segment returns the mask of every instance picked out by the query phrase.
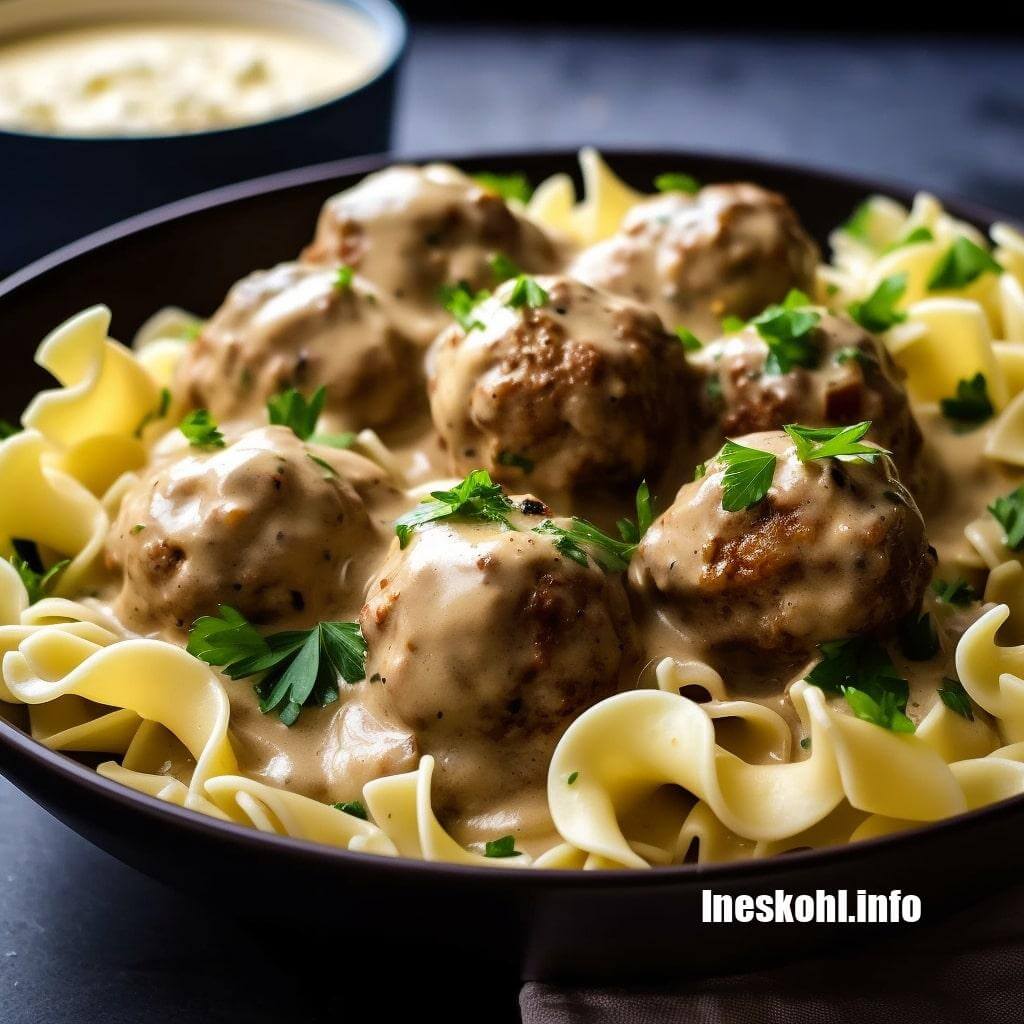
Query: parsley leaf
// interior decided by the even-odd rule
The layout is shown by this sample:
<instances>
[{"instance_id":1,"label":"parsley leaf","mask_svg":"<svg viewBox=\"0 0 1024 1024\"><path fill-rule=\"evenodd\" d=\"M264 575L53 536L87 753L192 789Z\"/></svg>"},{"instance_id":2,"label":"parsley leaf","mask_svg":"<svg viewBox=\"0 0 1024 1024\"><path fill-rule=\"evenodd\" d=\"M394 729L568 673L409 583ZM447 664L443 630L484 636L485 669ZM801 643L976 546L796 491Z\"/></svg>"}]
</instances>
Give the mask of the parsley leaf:
<instances>
[{"instance_id":1,"label":"parsley leaf","mask_svg":"<svg viewBox=\"0 0 1024 1024\"><path fill-rule=\"evenodd\" d=\"M652 501L647 481L643 480L636 491L635 504L637 516L636 523L627 518L618 519L616 526L623 541L635 547L646 533L654 518Z\"/></svg>"},{"instance_id":2,"label":"parsley leaf","mask_svg":"<svg viewBox=\"0 0 1024 1024\"><path fill-rule=\"evenodd\" d=\"M963 685L959 680L948 677L943 677L943 686L938 688L938 694L943 703L951 710L969 721L974 721L974 713L970 698Z\"/></svg>"},{"instance_id":3,"label":"parsley leaf","mask_svg":"<svg viewBox=\"0 0 1024 1024\"><path fill-rule=\"evenodd\" d=\"M39 554L37 545L32 541L19 538L12 538L14 552L10 557L10 562L17 572L27 592L30 605L49 595L58 577L70 563L70 559L62 559L46 570Z\"/></svg>"},{"instance_id":4,"label":"parsley leaf","mask_svg":"<svg viewBox=\"0 0 1024 1024\"><path fill-rule=\"evenodd\" d=\"M517 468L527 474L531 473L535 467L535 463L527 457L516 453L505 451L500 451L496 459L500 465Z\"/></svg>"},{"instance_id":5,"label":"parsley leaf","mask_svg":"<svg viewBox=\"0 0 1024 1024\"><path fill-rule=\"evenodd\" d=\"M898 249L915 244L926 242L934 241L934 235L928 227L924 226L918 226L910 231L902 238L885 247L882 254L887 254Z\"/></svg>"},{"instance_id":6,"label":"parsley leaf","mask_svg":"<svg viewBox=\"0 0 1024 1024\"><path fill-rule=\"evenodd\" d=\"M489 258L488 263L496 282L500 283L520 276L523 272L514 261L506 255L502 253L496 253Z\"/></svg>"},{"instance_id":7,"label":"parsley leaf","mask_svg":"<svg viewBox=\"0 0 1024 1024\"><path fill-rule=\"evenodd\" d=\"M883 279L865 300L852 302L848 307L848 312L855 321L866 330L873 333L881 333L906 320L907 314L896 309L896 304L902 297L906 290L908 277L906 273L899 273Z\"/></svg>"},{"instance_id":8,"label":"parsley leaf","mask_svg":"<svg viewBox=\"0 0 1024 1024\"><path fill-rule=\"evenodd\" d=\"M834 353L833 360L836 365L843 365L848 362L853 361L859 364L863 367L869 366L877 362L871 354L856 346L847 346L838 350Z\"/></svg>"},{"instance_id":9,"label":"parsley leaf","mask_svg":"<svg viewBox=\"0 0 1024 1024\"><path fill-rule=\"evenodd\" d=\"M521 274L515 278L515 282L505 305L513 309L519 309L525 306L531 308L538 308L546 304L549 299L548 293L539 285L535 279L527 275Z\"/></svg>"},{"instance_id":10,"label":"parsley leaf","mask_svg":"<svg viewBox=\"0 0 1024 1024\"><path fill-rule=\"evenodd\" d=\"M690 330L685 327L679 327L674 331L685 351L690 352L699 350L703 347L701 341Z\"/></svg>"},{"instance_id":11,"label":"parsley leaf","mask_svg":"<svg viewBox=\"0 0 1024 1024\"><path fill-rule=\"evenodd\" d=\"M201 320L196 320L182 327L178 333L177 337L181 340L188 342L194 341L202 331L205 325L205 321Z\"/></svg>"},{"instance_id":12,"label":"parsley leaf","mask_svg":"<svg viewBox=\"0 0 1024 1024\"><path fill-rule=\"evenodd\" d=\"M936 629L930 614L925 613L919 616L912 614L906 618L900 626L899 641L900 650L905 657L913 661L928 661L938 653L940 645Z\"/></svg>"},{"instance_id":13,"label":"parsley leaf","mask_svg":"<svg viewBox=\"0 0 1024 1024\"><path fill-rule=\"evenodd\" d=\"M1015 551L1021 550L1024 545L1024 485L1004 496L997 498L992 504L988 506L988 510L1004 529L1004 541L1007 547Z\"/></svg>"},{"instance_id":14,"label":"parsley leaf","mask_svg":"<svg viewBox=\"0 0 1024 1024\"><path fill-rule=\"evenodd\" d=\"M486 842L485 847L485 856L491 858L506 858L520 856L520 851L516 851L514 847L514 837L511 835L507 835L495 840Z\"/></svg>"},{"instance_id":15,"label":"parsley leaf","mask_svg":"<svg viewBox=\"0 0 1024 1024\"><path fill-rule=\"evenodd\" d=\"M219 666L232 680L264 673L254 688L260 699L260 711L265 714L277 709L281 721L290 727L306 705L326 706L338 699L338 676L350 684L360 681L365 675L366 644L358 624L353 622L322 622L309 630L287 631L264 637L235 609L221 604L218 616L202 616L190 629L187 649L190 654L214 666Z\"/></svg>"},{"instance_id":16,"label":"parsley leaf","mask_svg":"<svg viewBox=\"0 0 1024 1024\"><path fill-rule=\"evenodd\" d=\"M567 785L571 786L575 784L579 777L579 770L575 770L569 774L567 778Z\"/></svg>"},{"instance_id":17,"label":"parsley leaf","mask_svg":"<svg viewBox=\"0 0 1024 1024\"><path fill-rule=\"evenodd\" d=\"M336 434L330 434L314 433L309 439L310 443L321 446L342 449L347 449L352 447L357 441L357 434L354 432L344 432Z\"/></svg>"},{"instance_id":18,"label":"parsley leaf","mask_svg":"<svg viewBox=\"0 0 1024 1024\"><path fill-rule=\"evenodd\" d=\"M467 334L475 329L483 329L484 325L474 316L474 310L482 302L489 297L490 293L484 289L473 294L464 281L454 285L445 285L440 289L439 298L445 310L456 320Z\"/></svg>"},{"instance_id":19,"label":"parsley leaf","mask_svg":"<svg viewBox=\"0 0 1024 1024\"><path fill-rule=\"evenodd\" d=\"M4 440L21 432L21 428L4 419L0 419L0 440Z\"/></svg>"},{"instance_id":20,"label":"parsley leaf","mask_svg":"<svg viewBox=\"0 0 1024 1024\"><path fill-rule=\"evenodd\" d=\"M568 528L560 526L549 519L534 528L532 532L556 538L555 546L558 551L578 564L584 566L588 564L588 550L597 565L607 573L625 571L636 544L614 539L586 520L573 517Z\"/></svg>"},{"instance_id":21,"label":"parsley leaf","mask_svg":"<svg viewBox=\"0 0 1024 1024\"><path fill-rule=\"evenodd\" d=\"M964 288L970 284L986 272L1001 274L1004 268L984 249L980 247L965 236L960 235L936 263L927 281L927 290L934 291Z\"/></svg>"},{"instance_id":22,"label":"parsley leaf","mask_svg":"<svg viewBox=\"0 0 1024 1024\"><path fill-rule=\"evenodd\" d=\"M179 425L179 429L193 447L206 448L206 447L219 448L225 447L225 440L208 410L204 409L197 409L187 414Z\"/></svg>"},{"instance_id":23,"label":"parsley leaf","mask_svg":"<svg viewBox=\"0 0 1024 1024\"><path fill-rule=\"evenodd\" d=\"M786 374L795 366L813 368L817 366L820 358L820 347L814 337L814 331L820 321L820 315L807 307L810 301L806 295L796 290L792 290L781 305L771 305L751 322L768 346L769 353L765 363L765 372L770 375Z\"/></svg>"},{"instance_id":24,"label":"parsley leaf","mask_svg":"<svg viewBox=\"0 0 1024 1024\"><path fill-rule=\"evenodd\" d=\"M165 387L160 390L158 402L157 406L145 414L133 432L134 438L141 438L146 427L152 422L165 418L169 410L171 399L171 394L169 389Z\"/></svg>"},{"instance_id":25,"label":"parsley leaf","mask_svg":"<svg viewBox=\"0 0 1024 1024\"><path fill-rule=\"evenodd\" d=\"M916 731L916 727L911 719L905 714L905 705L901 709L898 699L894 693L887 691L876 698L866 692L853 687L847 687L844 691L845 699L856 717L863 720L897 733L912 733Z\"/></svg>"},{"instance_id":26,"label":"parsley leaf","mask_svg":"<svg viewBox=\"0 0 1024 1024\"><path fill-rule=\"evenodd\" d=\"M367 810L361 801L356 800L354 801L349 801L334 803L331 806L337 810L363 820L368 820L368 814Z\"/></svg>"},{"instance_id":27,"label":"parsley leaf","mask_svg":"<svg viewBox=\"0 0 1024 1024\"><path fill-rule=\"evenodd\" d=\"M267 408L270 425L283 425L289 428L303 441L310 439L314 432L325 402L326 394L326 387L320 386L308 402L297 389L292 388L271 397L267 403Z\"/></svg>"},{"instance_id":28,"label":"parsley leaf","mask_svg":"<svg viewBox=\"0 0 1024 1024\"><path fill-rule=\"evenodd\" d=\"M940 406L942 415L953 422L958 430L962 432L983 423L994 415L995 410L988 394L986 378L980 371L973 378L958 380L954 397L941 399Z\"/></svg>"},{"instance_id":29,"label":"parsley leaf","mask_svg":"<svg viewBox=\"0 0 1024 1024\"><path fill-rule=\"evenodd\" d=\"M871 421L863 421L856 424L844 427L823 427L815 428L792 424L784 425L784 430L794 442L798 459L802 462L834 457L859 457L865 461L874 462L880 454L889 454L882 449L859 443L871 427Z\"/></svg>"},{"instance_id":30,"label":"parsley leaf","mask_svg":"<svg viewBox=\"0 0 1024 1024\"><path fill-rule=\"evenodd\" d=\"M507 517L514 506L504 493L500 485L494 483L486 470L474 470L453 489L446 491L435 491L395 522L395 531L402 548L406 546L415 528L430 522L446 519L473 522L497 522L508 529L513 529Z\"/></svg>"},{"instance_id":31,"label":"parsley leaf","mask_svg":"<svg viewBox=\"0 0 1024 1024\"><path fill-rule=\"evenodd\" d=\"M532 195L533 189L526 175L522 173L499 174L490 172L480 172L472 176L475 181L487 190L498 195L507 200L512 199L525 203L529 202Z\"/></svg>"},{"instance_id":32,"label":"parsley leaf","mask_svg":"<svg viewBox=\"0 0 1024 1024\"><path fill-rule=\"evenodd\" d=\"M700 182L689 174L674 172L667 172L658 175L654 180L654 186L660 192L680 192L690 195L695 195L701 188Z\"/></svg>"},{"instance_id":33,"label":"parsley leaf","mask_svg":"<svg viewBox=\"0 0 1024 1024\"><path fill-rule=\"evenodd\" d=\"M746 321L734 315L726 315L721 319L720 326L723 334L728 335L734 334L743 330L746 326Z\"/></svg>"},{"instance_id":34,"label":"parsley leaf","mask_svg":"<svg viewBox=\"0 0 1024 1024\"><path fill-rule=\"evenodd\" d=\"M871 207L870 200L865 200L856 208L848 219L840 228L842 232L868 245L873 245L870 236Z\"/></svg>"},{"instance_id":35,"label":"parsley leaf","mask_svg":"<svg viewBox=\"0 0 1024 1024\"><path fill-rule=\"evenodd\" d=\"M952 581L932 580L931 588L939 602L959 606L964 606L979 600L979 596L972 586L962 579L957 579Z\"/></svg>"},{"instance_id":36,"label":"parsley leaf","mask_svg":"<svg viewBox=\"0 0 1024 1024\"><path fill-rule=\"evenodd\" d=\"M337 268L333 284L335 289L341 292L349 290L352 284L354 276L354 269L350 266L343 264Z\"/></svg>"},{"instance_id":37,"label":"parsley leaf","mask_svg":"<svg viewBox=\"0 0 1024 1024\"><path fill-rule=\"evenodd\" d=\"M722 481L722 506L725 511L734 512L748 508L764 499L771 487L777 460L773 453L742 446L728 439L715 458L727 466Z\"/></svg>"}]
</instances>

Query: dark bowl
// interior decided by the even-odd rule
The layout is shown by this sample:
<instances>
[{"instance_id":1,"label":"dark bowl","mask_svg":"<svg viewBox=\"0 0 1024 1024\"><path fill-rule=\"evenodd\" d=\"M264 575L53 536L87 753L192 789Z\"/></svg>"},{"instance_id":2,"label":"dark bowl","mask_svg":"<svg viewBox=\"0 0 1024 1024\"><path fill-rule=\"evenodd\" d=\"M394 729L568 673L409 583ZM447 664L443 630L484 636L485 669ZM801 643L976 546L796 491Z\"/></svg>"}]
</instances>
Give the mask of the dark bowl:
<instances>
[{"instance_id":1,"label":"dark bowl","mask_svg":"<svg viewBox=\"0 0 1024 1024\"><path fill-rule=\"evenodd\" d=\"M836 890L901 891L921 896L925 923L1010 882L1020 872L1012 852L1024 828L1024 796L895 837L757 862L633 871L583 872L482 869L373 857L273 836L213 820L125 789L62 754L49 751L14 726L0 720L0 771L74 830L143 872L245 916L261 916L340 938L352 932L363 947L377 939L425 964L433 958L450 971L453 952L519 969L528 978L616 981L639 977L671 979L686 973L732 971L847 941L865 942L868 926L701 924L701 890L735 894ZM206 315L216 308L230 284L253 269L292 257L309 238L322 200L387 161L369 158L314 167L220 190L146 214L75 243L0 283L0 313L9 354L0 387L0 413L12 419L46 380L30 359L39 340L62 319L100 300L114 309L116 334L127 338L154 309L173 303ZM907 201L907 189L778 164L677 151L608 153L612 166L639 188L663 170L685 170L705 181L751 179L786 193L819 241L869 193L879 191ZM534 181L558 171L575 172L575 155L565 152L486 156L455 161L468 170L525 171ZM999 217L993 211L948 199L950 212L982 226ZM888 929L906 938L908 925Z\"/></svg>"},{"instance_id":2,"label":"dark bowl","mask_svg":"<svg viewBox=\"0 0 1024 1024\"><path fill-rule=\"evenodd\" d=\"M0 274L7 273L70 241L145 210L216 187L329 159L382 152L390 148L397 74L406 46L406 25L400 10L389 0L327 0L318 4L330 14L331 5L342 4L362 13L382 36L382 65L372 78L357 88L296 112L229 128L174 135L100 136L59 136L0 129L0 164L3 168L4 229L0 233ZM153 16L163 13L162 6L186 15L193 6L210 17L222 7L238 20L283 6L279 0L262 0L240 13L239 4L208 0L184 0L180 3L160 3ZM36 0L14 0L25 15L15 20L9 3L0 4L0 33L24 34L22 21L50 25L46 5ZM88 22L92 8L117 12L133 6L125 0L91 0L79 10L75 20ZM36 211L28 218L22 211Z\"/></svg>"}]
</instances>

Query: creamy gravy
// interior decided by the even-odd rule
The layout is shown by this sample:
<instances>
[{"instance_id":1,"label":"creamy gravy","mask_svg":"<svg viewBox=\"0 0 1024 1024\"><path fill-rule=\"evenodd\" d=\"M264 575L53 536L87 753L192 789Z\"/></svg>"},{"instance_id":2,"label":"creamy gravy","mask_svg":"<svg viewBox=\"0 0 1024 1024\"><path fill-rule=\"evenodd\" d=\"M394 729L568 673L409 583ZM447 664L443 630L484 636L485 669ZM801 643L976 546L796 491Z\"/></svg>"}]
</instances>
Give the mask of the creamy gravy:
<instances>
[{"instance_id":1,"label":"creamy gravy","mask_svg":"<svg viewBox=\"0 0 1024 1024\"><path fill-rule=\"evenodd\" d=\"M158 21L120 22L61 30L0 43L0 126L47 134L100 135L178 134L242 124L308 106L366 82L379 65L382 55L380 39L366 19L341 8L337 14L347 22L345 42L279 28L211 21Z\"/></svg>"}]
</instances>

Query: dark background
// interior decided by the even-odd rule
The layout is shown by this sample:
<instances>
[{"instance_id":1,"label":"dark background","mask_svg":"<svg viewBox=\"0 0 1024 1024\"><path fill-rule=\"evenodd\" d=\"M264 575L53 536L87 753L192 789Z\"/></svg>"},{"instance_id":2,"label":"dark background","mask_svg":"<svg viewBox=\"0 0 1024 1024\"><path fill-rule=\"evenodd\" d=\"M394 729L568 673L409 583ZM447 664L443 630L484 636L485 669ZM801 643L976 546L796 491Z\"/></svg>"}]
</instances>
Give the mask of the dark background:
<instances>
[{"instance_id":1,"label":"dark background","mask_svg":"<svg viewBox=\"0 0 1024 1024\"><path fill-rule=\"evenodd\" d=\"M517 24L468 24L482 15L478 4L409 4L432 15L414 34L400 98L395 147L404 154L577 145L688 147L769 157L913 182L929 189L961 194L1024 217L1024 45L1008 31L1009 16L987 7L988 36L891 34L869 16L826 35L824 19L787 23L771 11L732 34L727 17L665 10L638 25L566 24L570 4L516 3ZM516 980L469 976L457 962L448 975L416 978L413 962L360 946L358 921L335 950L231 922L216 906L197 907L94 850L0 780L0 1024L148 1024L341 1020L368 1003L379 1016L501 1021L515 1018ZM960 22L966 11L934 8L925 14L933 28ZM396 937L414 934L431 943L429 922L395 921ZM288 878L268 878L260 899L288 899ZM388 969L387 981L374 976L374 963Z\"/></svg>"}]
</instances>

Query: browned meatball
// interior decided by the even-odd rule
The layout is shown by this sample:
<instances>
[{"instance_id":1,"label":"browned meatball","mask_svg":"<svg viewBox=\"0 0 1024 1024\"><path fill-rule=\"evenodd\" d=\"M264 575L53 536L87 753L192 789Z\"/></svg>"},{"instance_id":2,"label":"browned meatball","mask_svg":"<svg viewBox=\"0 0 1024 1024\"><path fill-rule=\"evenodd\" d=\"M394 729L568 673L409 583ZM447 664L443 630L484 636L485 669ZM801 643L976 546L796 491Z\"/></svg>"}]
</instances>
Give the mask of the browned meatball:
<instances>
[{"instance_id":1,"label":"browned meatball","mask_svg":"<svg viewBox=\"0 0 1024 1024\"><path fill-rule=\"evenodd\" d=\"M418 529L404 550L395 545L369 588L360 621L368 646L367 676L362 703L345 709L358 723L341 746L348 778L373 778L384 769L415 767L417 756L431 753L438 760L434 799L443 814L465 816L481 813L525 789L543 793L550 753L568 724L588 707L618 690L633 651L632 627L620 577L604 573L591 559L584 567L559 552L551 537L532 532L543 517L512 513L513 531L492 524L438 524ZM399 725L411 741L399 747L408 763L395 765L392 746ZM391 723L376 734L366 723Z\"/></svg>"},{"instance_id":2,"label":"browned meatball","mask_svg":"<svg viewBox=\"0 0 1024 1024\"><path fill-rule=\"evenodd\" d=\"M302 255L308 262L348 264L403 306L408 315L407 329L426 345L450 320L438 301L440 286L464 282L473 290L492 287L495 282L489 259L502 253L527 272L552 271L560 261L556 245L539 226L511 208L503 199L450 165L429 165L425 167L396 166L367 177L360 184L330 199L323 208L313 242Z\"/></svg>"},{"instance_id":3,"label":"browned meatball","mask_svg":"<svg viewBox=\"0 0 1024 1024\"><path fill-rule=\"evenodd\" d=\"M107 541L107 565L122 574L122 587L114 607L121 621L139 632L182 630L201 615L215 613L219 603L230 604L255 623L308 625L325 618L338 618L341 606L358 607L370 569L359 561L381 548L383 539L364 502L388 490L381 470L368 460L348 451L303 444L287 427L273 426L250 431L228 447L189 453L149 469L125 495Z\"/></svg>"},{"instance_id":4,"label":"browned meatball","mask_svg":"<svg viewBox=\"0 0 1024 1024\"><path fill-rule=\"evenodd\" d=\"M234 285L218 312L206 323L195 342L189 346L177 369L175 388L186 406L207 408L220 420L261 416L268 397L292 386L308 393L323 385L326 389L326 409L343 430L386 426L415 404L411 399L420 384L417 349L398 329L377 288L358 278L340 283L337 268L323 268L291 263L253 274Z\"/></svg>"},{"instance_id":5,"label":"browned meatball","mask_svg":"<svg viewBox=\"0 0 1024 1024\"><path fill-rule=\"evenodd\" d=\"M717 451L725 437L778 429L790 422L810 426L844 425L870 420L872 424L868 439L891 451L902 478L915 488L922 437L903 385L905 374L894 362L884 345L848 318L822 313L819 324L808 337L815 355L815 367L792 366L786 373L772 373L766 366L770 349L753 325L736 335L713 342L695 355L691 361L706 377L702 390L706 420L714 424L705 451Z\"/></svg>"},{"instance_id":6,"label":"browned meatball","mask_svg":"<svg viewBox=\"0 0 1024 1024\"><path fill-rule=\"evenodd\" d=\"M739 665L766 681L776 668L804 664L822 642L863 634L882 634L895 628L903 617L918 607L935 564L918 508L888 459L799 461L792 440L781 431L742 437L737 443L777 454L773 483L765 498L746 510L730 512L723 509L723 463L717 457L707 464L705 476L681 488L673 504L647 532L630 567L630 583L637 594L671 623L695 657L704 658L728 678Z\"/></svg>"},{"instance_id":7,"label":"browned meatball","mask_svg":"<svg viewBox=\"0 0 1024 1024\"><path fill-rule=\"evenodd\" d=\"M671 330L684 325L704 339L716 336L722 316L730 315L749 318L773 302L780 301L791 288L810 289L820 254L784 197L749 183L709 185L693 196L674 191L640 203L627 214L618 233L580 253L569 272L592 284L651 305Z\"/></svg>"},{"instance_id":8,"label":"browned meatball","mask_svg":"<svg viewBox=\"0 0 1024 1024\"><path fill-rule=\"evenodd\" d=\"M602 292L567 277L537 278L545 300L540 306L509 307L515 284L508 282L473 312L480 326L468 332L455 325L440 336L431 352L429 389L433 421L448 449L453 470L460 474L476 467L486 468L497 480L526 483L545 497L589 485L633 481L657 471L665 460L675 434L686 429L692 382L679 341L664 332L655 314L638 304Z\"/></svg>"}]
</instances>

